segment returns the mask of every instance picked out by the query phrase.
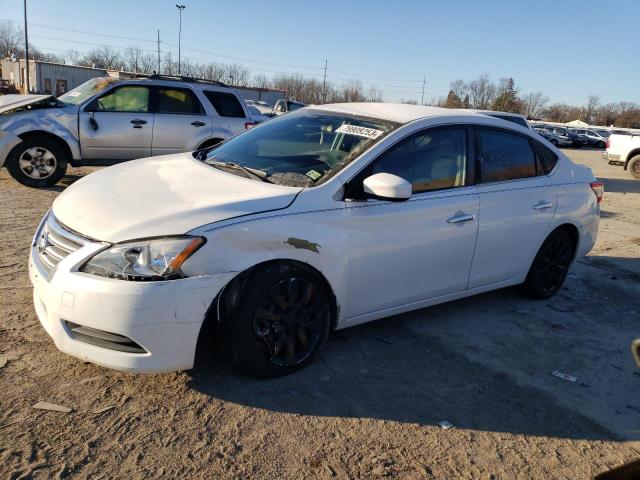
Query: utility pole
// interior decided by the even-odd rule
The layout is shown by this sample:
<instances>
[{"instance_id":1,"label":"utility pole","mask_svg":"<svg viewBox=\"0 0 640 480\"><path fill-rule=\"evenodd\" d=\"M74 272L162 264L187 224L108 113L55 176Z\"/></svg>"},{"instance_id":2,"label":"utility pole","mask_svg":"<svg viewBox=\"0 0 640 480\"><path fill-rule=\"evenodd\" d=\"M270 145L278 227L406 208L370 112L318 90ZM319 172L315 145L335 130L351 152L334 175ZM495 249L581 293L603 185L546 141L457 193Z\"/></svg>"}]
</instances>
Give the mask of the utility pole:
<instances>
[{"instance_id":1,"label":"utility pole","mask_svg":"<svg viewBox=\"0 0 640 480\"><path fill-rule=\"evenodd\" d=\"M424 96L425 90L426 76L423 76L422 91L421 101L421 105L424 105Z\"/></svg>"},{"instance_id":2,"label":"utility pole","mask_svg":"<svg viewBox=\"0 0 640 480\"><path fill-rule=\"evenodd\" d=\"M157 33L157 74L159 75L161 74L160 69L161 62L160 57L160 32L158 28Z\"/></svg>"},{"instance_id":3,"label":"utility pole","mask_svg":"<svg viewBox=\"0 0 640 480\"><path fill-rule=\"evenodd\" d=\"M26 93L28 94L30 91L30 83L29 60L29 52L28 41L27 18L27 0L24 0L24 21L25 43L25 48L26 70L25 68L26 74Z\"/></svg>"},{"instance_id":4,"label":"utility pole","mask_svg":"<svg viewBox=\"0 0 640 480\"><path fill-rule=\"evenodd\" d=\"M323 94L322 92L323 100L323 104L326 103L326 80L327 64L327 60L325 59L324 73L323 84Z\"/></svg>"},{"instance_id":5,"label":"utility pole","mask_svg":"<svg viewBox=\"0 0 640 480\"><path fill-rule=\"evenodd\" d=\"M178 7L179 13L179 45L178 43L179 51L179 60L178 71L179 77L181 74L181 23L182 11L186 8L185 5L181 4L176 4L177 9Z\"/></svg>"}]
</instances>

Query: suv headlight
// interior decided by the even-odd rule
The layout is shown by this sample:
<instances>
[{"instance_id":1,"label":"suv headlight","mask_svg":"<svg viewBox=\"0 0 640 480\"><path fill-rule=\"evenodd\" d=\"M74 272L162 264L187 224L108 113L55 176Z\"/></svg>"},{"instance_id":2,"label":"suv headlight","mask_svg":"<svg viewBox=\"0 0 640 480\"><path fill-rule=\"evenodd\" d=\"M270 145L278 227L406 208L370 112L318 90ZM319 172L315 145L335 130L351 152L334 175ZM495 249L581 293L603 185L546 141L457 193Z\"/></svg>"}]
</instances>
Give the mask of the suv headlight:
<instances>
[{"instance_id":1,"label":"suv headlight","mask_svg":"<svg viewBox=\"0 0 640 480\"><path fill-rule=\"evenodd\" d=\"M206 242L206 238L200 237L180 236L182 237L169 237L116 244L107 249L97 253L79 269L83 272L104 277L135 281L151 281L176 279L185 277L180 268L185 261Z\"/></svg>"}]
</instances>

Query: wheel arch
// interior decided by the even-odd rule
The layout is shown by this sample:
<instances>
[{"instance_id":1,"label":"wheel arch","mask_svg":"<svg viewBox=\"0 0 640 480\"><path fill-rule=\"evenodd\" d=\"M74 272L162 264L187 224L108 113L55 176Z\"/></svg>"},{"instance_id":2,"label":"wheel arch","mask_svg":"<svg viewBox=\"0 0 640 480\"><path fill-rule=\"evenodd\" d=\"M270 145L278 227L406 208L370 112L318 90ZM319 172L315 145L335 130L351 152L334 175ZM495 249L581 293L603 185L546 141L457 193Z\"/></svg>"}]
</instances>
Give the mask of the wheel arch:
<instances>
[{"instance_id":1,"label":"wheel arch","mask_svg":"<svg viewBox=\"0 0 640 480\"><path fill-rule=\"evenodd\" d=\"M67 142L61 137L55 134L46 131L40 130L32 130L17 135L20 139L24 141L32 138L43 137L47 138L58 143L62 147L65 152L67 156L67 162L72 164L73 160L73 154L71 148ZM19 147L20 145L19 143L14 149Z\"/></svg>"},{"instance_id":2,"label":"wheel arch","mask_svg":"<svg viewBox=\"0 0 640 480\"><path fill-rule=\"evenodd\" d=\"M337 325L340 309L333 287L324 274L312 265L302 261L290 258L278 258L260 262L240 272L226 283L212 301L207 310L198 336L196 352L203 347L202 341L213 334L221 321L221 316L231 313L237 306L242 289L251 281L251 276L262 269L278 265L285 265L306 270L319 278L329 294L331 305L331 328L335 329Z\"/></svg>"},{"instance_id":3,"label":"wheel arch","mask_svg":"<svg viewBox=\"0 0 640 480\"><path fill-rule=\"evenodd\" d=\"M575 260L576 255L579 250L580 236L579 230L575 224L569 223L563 223L555 228L549 233L545 239L549 237L552 233L558 230L562 230L566 231L569 235L571 239L574 250L573 255L573 260Z\"/></svg>"},{"instance_id":4,"label":"wheel arch","mask_svg":"<svg viewBox=\"0 0 640 480\"><path fill-rule=\"evenodd\" d=\"M629 154L628 154L624 164L624 170L627 170L628 168L628 164L630 163L631 159L635 157L636 155L640 155L640 148L636 148L636 149L630 151Z\"/></svg>"}]
</instances>

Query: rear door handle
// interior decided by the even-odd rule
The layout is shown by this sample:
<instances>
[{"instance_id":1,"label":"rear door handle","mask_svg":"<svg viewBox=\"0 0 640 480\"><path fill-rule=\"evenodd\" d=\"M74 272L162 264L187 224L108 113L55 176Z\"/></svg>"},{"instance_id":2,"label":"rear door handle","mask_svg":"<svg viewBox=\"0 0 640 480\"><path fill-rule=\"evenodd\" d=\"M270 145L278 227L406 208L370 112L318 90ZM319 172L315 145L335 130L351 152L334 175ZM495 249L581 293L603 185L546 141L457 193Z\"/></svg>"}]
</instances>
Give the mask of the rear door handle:
<instances>
[{"instance_id":1,"label":"rear door handle","mask_svg":"<svg viewBox=\"0 0 640 480\"><path fill-rule=\"evenodd\" d=\"M550 208L554 207L552 206L554 205L550 202L540 201L542 202L540 202L533 206L533 209L538 210L542 210Z\"/></svg>"},{"instance_id":2,"label":"rear door handle","mask_svg":"<svg viewBox=\"0 0 640 480\"><path fill-rule=\"evenodd\" d=\"M142 125L147 123L147 121L146 120L138 119L134 119L129 122L135 125Z\"/></svg>"},{"instance_id":3,"label":"rear door handle","mask_svg":"<svg viewBox=\"0 0 640 480\"><path fill-rule=\"evenodd\" d=\"M195 121L191 122L191 125L196 127L200 127L205 125L205 123L200 121Z\"/></svg>"},{"instance_id":4,"label":"rear door handle","mask_svg":"<svg viewBox=\"0 0 640 480\"><path fill-rule=\"evenodd\" d=\"M448 223L460 223L469 221L473 221L475 218L475 214L466 214L464 215L460 215L452 217L448 219L447 220Z\"/></svg>"}]
</instances>

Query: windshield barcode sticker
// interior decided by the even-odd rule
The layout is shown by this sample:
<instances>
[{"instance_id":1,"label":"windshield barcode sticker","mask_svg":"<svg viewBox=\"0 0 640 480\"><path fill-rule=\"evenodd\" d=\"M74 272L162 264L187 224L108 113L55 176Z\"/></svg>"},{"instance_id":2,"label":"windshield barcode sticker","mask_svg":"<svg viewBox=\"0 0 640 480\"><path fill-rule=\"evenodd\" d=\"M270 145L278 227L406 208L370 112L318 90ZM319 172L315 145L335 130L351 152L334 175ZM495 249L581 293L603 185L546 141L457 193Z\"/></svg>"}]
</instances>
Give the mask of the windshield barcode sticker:
<instances>
[{"instance_id":1,"label":"windshield barcode sticker","mask_svg":"<svg viewBox=\"0 0 640 480\"><path fill-rule=\"evenodd\" d=\"M344 124L336 130L336 133L341 133L355 135L363 137L372 139L376 139L384 133L383 131L371 128L356 126L354 125Z\"/></svg>"}]
</instances>

